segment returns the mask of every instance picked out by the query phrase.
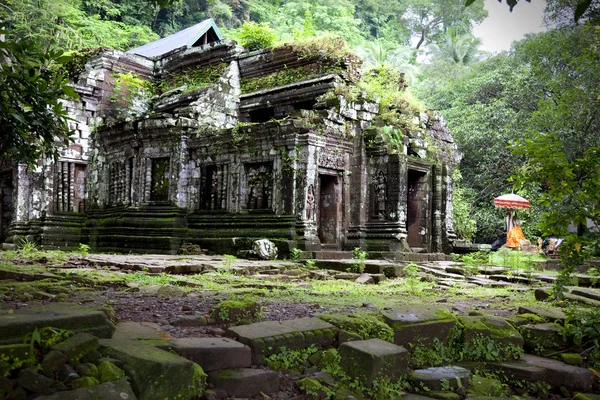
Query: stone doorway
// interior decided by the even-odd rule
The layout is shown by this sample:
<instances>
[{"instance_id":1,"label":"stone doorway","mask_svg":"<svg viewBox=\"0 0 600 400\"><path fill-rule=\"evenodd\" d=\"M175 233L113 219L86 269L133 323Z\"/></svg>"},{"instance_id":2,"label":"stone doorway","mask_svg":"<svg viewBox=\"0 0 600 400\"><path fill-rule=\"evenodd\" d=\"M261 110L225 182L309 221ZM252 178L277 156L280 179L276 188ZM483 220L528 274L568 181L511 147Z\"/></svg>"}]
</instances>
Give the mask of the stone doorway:
<instances>
[{"instance_id":1,"label":"stone doorway","mask_svg":"<svg viewBox=\"0 0 600 400\"><path fill-rule=\"evenodd\" d=\"M168 201L169 189L169 178L170 158L157 158L152 160L152 168L151 191L151 201L160 202L164 202Z\"/></svg>"},{"instance_id":2,"label":"stone doorway","mask_svg":"<svg viewBox=\"0 0 600 400\"><path fill-rule=\"evenodd\" d=\"M0 173L0 243L3 243L7 238L10 225L12 220L13 212L13 192L12 171L8 171Z\"/></svg>"},{"instance_id":3,"label":"stone doorway","mask_svg":"<svg viewBox=\"0 0 600 400\"><path fill-rule=\"evenodd\" d=\"M318 191L319 195L318 197L319 203L317 208L318 212L317 218L318 226L318 234L322 247L334 248L338 249L339 245L342 198L342 178L337 175L323 174L319 174Z\"/></svg>"},{"instance_id":4,"label":"stone doorway","mask_svg":"<svg viewBox=\"0 0 600 400\"><path fill-rule=\"evenodd\" d=\"M414 249L426 249L428 244L427 237L429 233L427 227L429 200L429 193L428 176L427 172L409 169L407 183L407 232L408 236L407 241L409 246Z\"/></svg>"}]
</instances>

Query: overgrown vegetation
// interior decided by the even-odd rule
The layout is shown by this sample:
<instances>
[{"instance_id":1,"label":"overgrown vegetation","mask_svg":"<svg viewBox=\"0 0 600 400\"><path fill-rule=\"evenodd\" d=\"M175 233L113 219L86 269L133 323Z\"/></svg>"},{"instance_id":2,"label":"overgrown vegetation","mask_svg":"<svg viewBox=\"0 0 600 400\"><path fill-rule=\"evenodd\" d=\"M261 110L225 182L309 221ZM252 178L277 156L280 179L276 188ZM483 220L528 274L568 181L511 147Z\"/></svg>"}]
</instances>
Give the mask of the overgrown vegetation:
<instances>
[{"instance_id":1,"label":"overgrown vegetation","mask_svg":"<svg viewBox=\"0 0 600 400\"><path fill-rule=\"evenodd\" d=\"M182 93L187 93L205 88L211 86L216 85L223 74L227 64L221 63L211 65L189 68L182 72L172 73L162 79L156 83L156 92L161 94L177 88L183 88Z\"/></svg>"}]
</instances>

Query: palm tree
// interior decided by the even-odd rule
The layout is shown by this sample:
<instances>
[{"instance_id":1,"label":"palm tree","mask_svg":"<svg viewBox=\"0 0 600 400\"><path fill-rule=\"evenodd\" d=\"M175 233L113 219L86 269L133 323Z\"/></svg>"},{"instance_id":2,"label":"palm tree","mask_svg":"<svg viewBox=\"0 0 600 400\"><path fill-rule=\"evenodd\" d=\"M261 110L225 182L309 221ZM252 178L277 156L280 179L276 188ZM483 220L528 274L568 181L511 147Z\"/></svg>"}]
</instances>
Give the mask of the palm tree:
<instances>
[{"instance_id":1,"label":"palm tree","mask_svg":"<svg viewBox=\"0 0 600 400\"><path fill-rule=\"evenodd\" d=\"M395 45L384 42L380 39L374 41L365 43L364 46L357 48L357 54L362 58L365 65L375 67L387 65L392 67L404 74L410 85L414 82L419 71L416 61L417 50L408 46L400 45Z\"/></svg>"},{"instance_id":2,"label":"palm tree","mask_svg":"<svg viewBox=\"0 0 600 400\"><path fill-rule=\"evenodd\" d=\"M428 53L435 58L440 58L452 61L459 64L468 65L481 60L485 56L485 52L478 49L481 44L481 40L470 33L462 33L455 27L450 27L440 41L428 46Z\"/></svg>"}]
</instances>

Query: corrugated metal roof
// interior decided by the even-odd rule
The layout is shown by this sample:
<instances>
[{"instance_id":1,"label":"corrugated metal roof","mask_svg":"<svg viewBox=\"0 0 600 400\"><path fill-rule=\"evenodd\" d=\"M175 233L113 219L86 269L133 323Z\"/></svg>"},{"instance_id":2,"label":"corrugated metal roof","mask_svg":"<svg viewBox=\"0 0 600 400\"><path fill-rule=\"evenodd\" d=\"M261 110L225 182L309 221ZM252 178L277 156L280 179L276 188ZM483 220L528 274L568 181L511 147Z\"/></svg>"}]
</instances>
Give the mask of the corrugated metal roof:
<instances>
[{"instance_id":1,"label":"corrugated metal roof","mask_svg":"<svg viewBox=\"0 0 600 400\"><path fill-rule=\"evenodd\" d=\"M173 50L183 47L192 47L194 43L212 28L217 37L222 41L223 38L212 18L210 18L176 33L150 43L127 51L127 53L136 54L144 57L151 58L163 55Z\"/></svg>"}]
</instances>

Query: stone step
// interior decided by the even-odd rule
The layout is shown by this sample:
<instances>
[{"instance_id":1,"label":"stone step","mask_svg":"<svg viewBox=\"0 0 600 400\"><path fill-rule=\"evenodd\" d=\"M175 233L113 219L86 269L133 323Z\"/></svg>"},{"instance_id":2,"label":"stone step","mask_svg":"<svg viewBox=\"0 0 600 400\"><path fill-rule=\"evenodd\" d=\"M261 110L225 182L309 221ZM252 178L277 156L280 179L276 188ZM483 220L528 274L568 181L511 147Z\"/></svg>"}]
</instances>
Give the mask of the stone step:
<instances>
[{"instance_id":1,"label":"stone step","mask_svg":"<svg viewBox=\"0 0 600 400\"><path fill-rule=\"evenodd\" d=\"M600 301L589 298L590 297L581 296L571 293L564 293L564 298L570 300L575 301L588 305L596 307L600 307Z\"/></svg>"},{"instance_id":2,"label":"stone step","mask_svg":"<svg viewBox=\"0 0 600 400\"><path fill-rule=\"evenodd\" d=\"M251 366L251 352L250 347L236 341L225 338L179 338L169 342L170 346L180 355L200 365L205 372L209 372L224 369L246 368Z\"/></svg>"},{"instance_id":3,"label":"stone step","mask_svg":"<svg viewBox=\"0 0 600 400\"><path fill-rule=\"evenodd\" d=\"M24 336L29 333L33 332L36 328L51 327L62 329L72 330L76 332L86 332L101 338L110 338L115 330L114 326L109 320L105 312L99 308L78 306L77 304L65 303L55 303L44 306L35 308L17 310L11 314L6 314L0 315L0 332L2 332L0 339L0 344L21 343Z\"/></svg>"},{"instance_id":4,"label":"stone step","mask_svg":"<svg viewBox=\"0 0 600 400\"><path fill-rule=\"evenodd\" d=\"M512 379L536 382L542 381L547 383L554 388L559 388L563 386L572 392L591 392L596 379L594 373L588 369L569 365L564 362L536 356L526 354L520 360L516 361L486 363L487 367L494 371L501 372Z\"/></svg>"},{"instance_id":5,"label":"stone step","mask_svg":"<svg viewBox=\"0 0 600 400\"><path fill-rule=\"evenodd\" d=\"M573 288L570 292L574 295L585 297L593 300L600 301L600 290L589 289L583 288Z\"/></svg>"},{"instance_id":6,"label":"stone step","mask_svg":"<svg viewBox=\"0 0 600 400\"><path fill-rule=\"evenodd\" d=\"M117 339L101 339L100 344L100 351L103 355L122 361L124 369L131 381L133 388L139 400L148 400L174 398L186 399L200 397L204 392L205 387L206 375L198 364L183 357L144 343L135 340Z\"/></svg>"},{"instance_id":7,"label":"stone step","mask_svg":"<svg viewBox=\"0 0 600 400\"><path fill-rule=\"evenodd\" d=\"M320 319L307 317L298 319L281 321L267 321L228 328L227 335L250 347L252 351L252 363L264 366L266 357L279 352L281 347L285 347L290 350L306 348L313 344L322 348L328 348L333 346L337 339L338 328Z\"/></svg>"},{"instance_id":8,"label":"stone step","mask_svg":"<svg viewBox=\"0 0 600 400\"><path fill-rule=\"evenodd\" d=\"M553 307L549 307L545 308L540 306L520 306L518 309L518 314L532 314L540 316L546 319L550 322L554 322L557 321L561 322L566 319L566 315L561 309Z\"/></svg>"},{"instance_id":9,"label":"stone step","mask_svg":"<svg viewBox=\"0 0 600 400\"><path fill-rule=\"evenodd\" d=\"M456 366L446 366L442 367L437 367L415 370L409 375L409 379L414 387L423 388L423 390L434 391L463 388L468 387L468 382L471 376L471 372L464 368ZM447 383L448 387L444 387L443 382Z\"/></svg>"},{"instance_id":10,"label":"stone step","mask_svg":"<svg viewBox=\"0 0 600 400\"><path fill-rule=\"evenodd\" d=\"M238 398L246 398L263 394L267 394L279 391L280 385L280 379L278 374L274 371L265 369L245 368L237 369L226 369L218 371L209 372L208 377L208 382L216 388L226 391L227 395Z\"/></svg>"}]
</instances>

